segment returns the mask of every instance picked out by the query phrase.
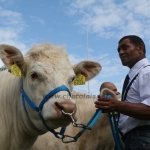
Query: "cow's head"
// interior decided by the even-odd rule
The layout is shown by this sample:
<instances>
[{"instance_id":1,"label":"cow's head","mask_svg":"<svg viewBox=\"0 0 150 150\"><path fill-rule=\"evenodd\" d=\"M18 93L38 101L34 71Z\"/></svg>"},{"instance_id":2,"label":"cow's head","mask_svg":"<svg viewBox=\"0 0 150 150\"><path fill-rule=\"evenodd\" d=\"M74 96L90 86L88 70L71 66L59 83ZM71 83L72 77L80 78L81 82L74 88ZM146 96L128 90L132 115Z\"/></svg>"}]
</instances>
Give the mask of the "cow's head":
<instances>
[{"instance_id":1,"label":"cow's head","mask_svg":"<svg viewBox=\"0 0 150 150\"><path fill-rule=\"evenodd\" d=\"M73 86L73 82L77 74L81 73L86 77L86 81L94 77L100 72L101 68L100 64L95 62L85 61L79 63L73 66L71 64L63 47L52 45L47 43L45 44L40 44L34 45L32 49L31 48L23 58L23 56L20 50L15 47L4 44L0 45L0 56L2 60L9 70L15 62L21 70L22 74L23 86L24 90L30 99L38 106L43 98L51 91L60 86L65 85L72 93ZM62 126L68 125L71 121L70 117L63 114L62 111L63 110L68 113L72 113L74 110L74 118L76 118L76 106L75 102L69 95L67 91L60 91L50 98L48 100L43 106L41 113L48 126L53 129ZM39 117L35 111L26 103L27 112L31 120L36 127L42 131L46 131L46 129L41 122Z\"/></svg>"}]
</instances>

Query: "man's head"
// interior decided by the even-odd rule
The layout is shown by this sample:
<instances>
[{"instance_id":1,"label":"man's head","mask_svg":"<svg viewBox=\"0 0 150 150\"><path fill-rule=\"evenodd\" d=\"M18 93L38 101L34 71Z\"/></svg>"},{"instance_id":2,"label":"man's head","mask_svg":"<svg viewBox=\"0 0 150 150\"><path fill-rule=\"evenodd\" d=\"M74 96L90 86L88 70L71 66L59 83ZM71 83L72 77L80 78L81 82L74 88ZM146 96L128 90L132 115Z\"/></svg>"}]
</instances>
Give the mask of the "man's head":
<instances>
[{"instance_id":1,"label":"man's head","mask_svg":"<svg viewBox=\"0 0 150 150\"><path fill-rule=\"evenodd\" d=\"M102 89L107 88L114 92L116 95L120 94L117 90L116 86L112 83L110 82L105 82L101 84L100 89L100 93Z\"/></svg>"},{"instance_id":2,"label":"man's head","mask_svg":"<svg viewBox=\"0 0 150 150\"><path fill-rule=\"evenodd\" d=\"M133 35L129 35L127 36L123 36L125 37L121 38L118 44L118 50L119 56L121 60L123 65L128 67L131 68L140 60L144 58L145 58L146 48L145 50L145 45L143 41L140 37Z\"/></svg>"}]
</instances>

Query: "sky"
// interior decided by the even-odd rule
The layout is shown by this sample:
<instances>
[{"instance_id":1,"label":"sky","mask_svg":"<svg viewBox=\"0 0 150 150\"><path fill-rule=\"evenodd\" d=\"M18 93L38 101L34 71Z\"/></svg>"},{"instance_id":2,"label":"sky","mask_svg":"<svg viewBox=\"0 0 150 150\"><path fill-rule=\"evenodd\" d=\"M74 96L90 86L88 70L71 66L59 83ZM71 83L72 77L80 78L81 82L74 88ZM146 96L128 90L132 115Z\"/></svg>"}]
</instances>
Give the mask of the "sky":
<instances>
[{"instance_id":1,"label":"sky","mask_svg":"<svg viewBox=\"0 0 150 150\"><path fill-rule=\"evenodd\" d=\"M87 59L93 61L99 62L102 66L102 70L99 75L88 82L84 85L74 86L74 90L81 92L88 93L92 95L99 94L99 88L102 82L113 82L117 87L119 92L121 92L124 79L129 70L130 69L122 65L118 55L117 48L119 39L127 35L138 35L144 40L146 47L146 57L150 60L150 11L150 0L96 0L38 0L34 1L26 0L0 0L0 43L12 45L21 50L24 55L34 44L48 42L59 45L65 45L68 56L72 64L75 64ZM3 66L2 60L0 66Z\"/></svg>"}]
</instances>

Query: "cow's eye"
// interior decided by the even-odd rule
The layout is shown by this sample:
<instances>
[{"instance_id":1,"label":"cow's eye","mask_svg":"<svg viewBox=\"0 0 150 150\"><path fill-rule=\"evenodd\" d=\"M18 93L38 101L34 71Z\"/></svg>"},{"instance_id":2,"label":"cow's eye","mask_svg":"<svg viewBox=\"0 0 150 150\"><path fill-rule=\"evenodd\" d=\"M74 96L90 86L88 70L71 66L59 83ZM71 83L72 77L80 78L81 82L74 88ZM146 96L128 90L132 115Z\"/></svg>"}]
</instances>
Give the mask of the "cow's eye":
<instances>
[{"instance_id":1,"label":"cow's eye","mask_svg":"<svg viewBox=\"0 0 150 150\"><path fill-rule=\"evenodd\" d=\"M38 76L36 72L31 72L31 78L34 79L38 79Z\"/></svg>"},{"instance_id":2,"label":"cow's eye","mask_svg":"<svg viewBox=\"0 0 150 150\"><path fill-rule=\"evenodd\" d=\"M76 77L75 75L72 79L72 81L74 81Z\"/></svg>"}]
</instances>

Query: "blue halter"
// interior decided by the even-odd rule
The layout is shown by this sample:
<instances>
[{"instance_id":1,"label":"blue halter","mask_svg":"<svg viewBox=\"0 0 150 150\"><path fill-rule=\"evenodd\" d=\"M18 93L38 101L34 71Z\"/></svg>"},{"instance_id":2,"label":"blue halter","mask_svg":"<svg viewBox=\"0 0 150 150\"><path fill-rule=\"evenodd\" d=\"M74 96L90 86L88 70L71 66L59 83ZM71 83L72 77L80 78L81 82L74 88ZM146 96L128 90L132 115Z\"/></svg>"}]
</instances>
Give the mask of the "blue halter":
<instances>
[{"instance_id":1,"label":"blue halter","mask_svg":"<svg viewBox=\"0 0 150 150\"><path fill-rule=\"evenodd\" d=\"M76 127L84 128L75 136L64 135L66 128L67 127L62 127L60 132L55 132L55 130L50 128L49 128L41 114L41 113L43 106L47 100L55 94L60 91L67 91L71 97L71 94L69 90L66 86L61 86L59 87L58 87L47 94L44 98L39 105L40 106L36 106L36 104L30 100L30 99L25 92L23 88L22 89L22 100L24 109L27 115L29 116L26 108L25 101L26 99L26 101L30 106L33 109L37 112L41 120L44 125L49 131L55 135L55 137L60 139L65 143L76 142L81 135L88 129L89 130L91 130L94 125L100 116L102 112L102 110L96 111L94 115L92 117L87 124L88 125L78 124L73 120L73 126ZM72 140L66 141L65 142L65 138L68 137Z\"/></svg>"},{"instance_id":2,"label":"blue halter","mask_svg":"<svg viewBox=\"0 0 150 150\"><path fill-rule=\"evenodd\" d=\"M55 130L48 127L44 119L41 114L41 113L43 106L45 103L46 101L47 103L48 99L60 91L67 91L71 97L71 94L69 90L66 86L61 86L59 87L58 87L48 93L43 99L39 105L40 106L36 106L36 104L30 100L30 99L25 92L23 88L22 89L22 100L24 109L27 115L29 116L26 108L25 101L26 99L26 101L30 106L32 108L37 112L42 122L47 129L55 135L55 137L60 138L61 138L61 137L65 130L65 127L62 128L60 132L55 132Z\"/></svg>"}]
</instances>

